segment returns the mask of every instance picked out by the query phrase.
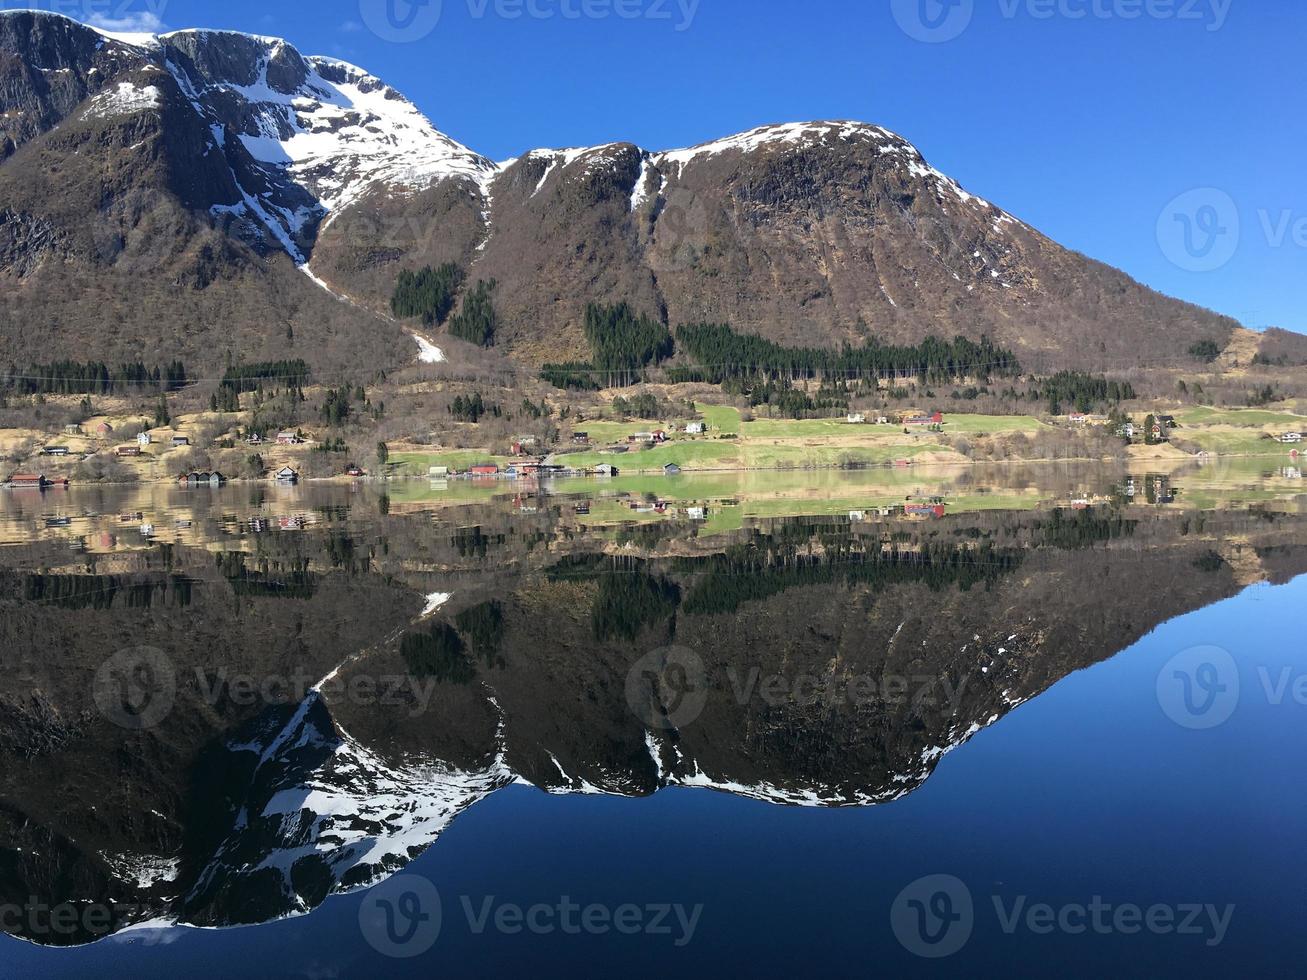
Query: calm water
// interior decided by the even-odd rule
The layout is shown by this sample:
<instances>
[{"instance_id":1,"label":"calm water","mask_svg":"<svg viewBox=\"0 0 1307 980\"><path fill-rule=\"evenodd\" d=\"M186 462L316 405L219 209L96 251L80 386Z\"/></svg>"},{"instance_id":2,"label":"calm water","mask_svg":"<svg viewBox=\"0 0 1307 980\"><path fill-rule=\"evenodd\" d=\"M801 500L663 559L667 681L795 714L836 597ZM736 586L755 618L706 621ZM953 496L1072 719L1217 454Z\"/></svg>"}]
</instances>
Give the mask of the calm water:
<instances>
[{"instance_id":1,"label":"calm water","mask_svg":"<svg viewBox=\"0 0 1307 980\"><path fill-rule=\"evenodd\" d=\"M0 586L6 671L0 680L2 972L6 975L228 976L238 963L259 976L483 976L514 967L552 974L957 975L1280 975L1298 971L1304 908L1299 759L1307 714L1307 507L1298 475L1241 468L1152 474L1055 467L1014 470L714 477L599 486L410 485L182 492L166 487L0 498Z\"/></svg>"}]
</instances>

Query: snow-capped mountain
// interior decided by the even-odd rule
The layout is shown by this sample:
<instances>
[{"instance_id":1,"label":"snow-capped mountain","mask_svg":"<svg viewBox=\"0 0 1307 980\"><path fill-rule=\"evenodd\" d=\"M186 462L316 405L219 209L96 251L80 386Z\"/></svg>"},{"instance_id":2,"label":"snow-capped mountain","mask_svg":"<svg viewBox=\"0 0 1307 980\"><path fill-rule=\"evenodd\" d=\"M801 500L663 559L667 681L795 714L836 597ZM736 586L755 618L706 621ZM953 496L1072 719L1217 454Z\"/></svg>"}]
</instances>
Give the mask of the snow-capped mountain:
<instances>
[{"instance_id":1,"label":"snow-capped mountain","mask_svg":"<svg viewBox=\"0 0 1307 980\"><path fill-rule=\"evenodd\" d=\"M205 152L227 153L230 143L238 144L232 169L241 200L212 206L214 214L243 216L261 223L290 257L302 264L311 247L315 225L376 187L414 192L448 177L464 177L481 184L496 172L494 164L439 132L414 105L375 76L340 60L303 56L282 39L225 31L189 30L159 35L122 34L99 31L104 44L121 46L167 72L210 133L212 142ZM87 112L102 118L121 117L163 108L163 96L157 83L121 81L91 99Z\"/></svg>"},{"instance_id":2,"label":"snow-capped mountain","mask_svg":"<svg viewBox=\"0 0 1307 980\"><path fill-rule=\"evenodd\" d=\"M654 151L626 142L561 150L530 150L498 165L439 131L418 107L374 75L338 60L303 55L285 40L226 31L186 30L160 35L111 35L53 14L0 12L0 277L18 301L8 318L47 323L39 338L47 356L73 356L85 346L84 321L97 315L68 276L120 297L125 325L108 356L134 356L140 346L163 346L200 363L226 346L203 336L213 322L235 323L243 347L282 354L233 308L257 309L262 322L288 320L320 361L353 344L345 360L381 368L412 362L419 353L396 324L382 325L398 272L454 260L470 281L495 279L500 349L522 361L563 360L586 355L580 324L587 303L626 301L675 323L717 319L785 343L915 342L924 334L989 336L1038 369L1170 357L1197 340L1227 341L1235 323L1149 291L1119 272L1068 251L936 169L907 140L876 125L844 121L770 125L684 149ZM358 322L358 306L377 314L360 339L353 327L323 331L302 307L327 302L346 323ZM157 286L191 286L137 311L142 279ZM159 324L183 311L195 329L180 338ZM283 275L298 268L314 279L289 287Z\"/></svg>"}]
</instances>

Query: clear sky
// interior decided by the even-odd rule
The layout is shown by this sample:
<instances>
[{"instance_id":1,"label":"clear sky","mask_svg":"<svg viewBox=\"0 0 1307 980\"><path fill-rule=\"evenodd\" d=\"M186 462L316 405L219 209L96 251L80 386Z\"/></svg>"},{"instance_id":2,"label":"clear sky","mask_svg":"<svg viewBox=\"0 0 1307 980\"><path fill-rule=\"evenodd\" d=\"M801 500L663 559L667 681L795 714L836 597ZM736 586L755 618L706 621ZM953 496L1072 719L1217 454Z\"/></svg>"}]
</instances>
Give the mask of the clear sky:
<instances>
[{"instance_id":1,"label":"clear sky","mask_svg":"<svg viewBox=\"0 0 1307 980\"><path fill-rule=\"evenodd\" d=\"M285 37L306 54L328 54L360 64L412 97L441 130L482 153L500 160L534 147L586 145L626 139L655 150L686 145L771 122L845 117L882 124L913 141L933 165L1068 246L1122 268L1150 286L1236 317L1251 326L1278 325L1307 332L1307 197L1303 181L1307 151L1307 4L1288 0L429 0L414 8L405 0L36 0L0 0L9 6L45 6L77 17L237 29Z\"/></svg>"}]
</instances>

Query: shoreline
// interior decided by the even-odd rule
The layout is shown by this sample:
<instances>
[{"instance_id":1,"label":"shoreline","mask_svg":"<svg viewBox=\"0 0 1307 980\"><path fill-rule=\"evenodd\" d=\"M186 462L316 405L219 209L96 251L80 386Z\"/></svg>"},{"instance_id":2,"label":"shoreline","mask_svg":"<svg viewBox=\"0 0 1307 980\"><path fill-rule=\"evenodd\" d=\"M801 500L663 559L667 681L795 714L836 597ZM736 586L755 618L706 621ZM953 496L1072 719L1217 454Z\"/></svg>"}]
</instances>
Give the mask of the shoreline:
<instances>
[{"instance_id":1,"label":"shoreline","mask_svg":"<svg viewBox=\"0 0 1307 980\"><path fill-rule=\"evenodd\" d=\"M1054 464L1120 464L1127 468L1152 464L1180 465L1228 460L1259 459L1278 462L1295 459L1287 454L1283 457L1260 454L1237 454L1182 455L1164 455L1153 456L1133 455L1099 457L1028 458L915 462L909 459L901 463L894 462L852 466L683 467L680 473L664 476L670 481L682 476L765 473L853 473L901 469L924 470L964 469L977 466L1045 465ZM540 482L538 477L506 477L501 475L473 477L468 474L450 474L446 477L434 478L419 474L395 474L383 478L334 476L328 477L301 477L296 483L288 484L269 479L229 478L223 486L264 486L290 488L304 484L325 485L386 485L392 483L429 482L434 479L457 480L478 480L508 484ZM1 485L0 490L15 492L53 492L89 488L111 488L141 486L171 486L187 491L212 489L206 486L181 487L174 478L153 480L113 481L60 484L38 488ZM629 476L651 477L664 475L662 468L640 469L618 467L618 478ZM578 471L549 479L588 479L607 481L615 478Z\"/></svg>"}]
</instances>

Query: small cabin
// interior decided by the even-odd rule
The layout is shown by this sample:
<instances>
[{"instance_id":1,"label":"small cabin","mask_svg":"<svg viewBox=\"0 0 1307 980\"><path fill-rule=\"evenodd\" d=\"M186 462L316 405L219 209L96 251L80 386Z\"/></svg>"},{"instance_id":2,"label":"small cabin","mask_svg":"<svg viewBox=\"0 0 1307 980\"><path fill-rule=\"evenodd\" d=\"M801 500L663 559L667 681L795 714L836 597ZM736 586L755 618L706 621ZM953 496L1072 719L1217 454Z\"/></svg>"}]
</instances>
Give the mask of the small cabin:
<instances>
[{"instance_id":1,"label":"small cabin","mask_svg":"<svg viewBox=\"0 0 1307 980\"><path fill-rule=\"evenodd\" d=\"M300 445L303 441L298 432L286 431L278 433L276 437L276 443L283 446Z\"/></svg>"},{"instance_id":2,"label":"small cabin","mask_svg":"<svg viewBox=\"0 0 1307 980\"><path fill-rule=\"evenodd\" d=\"M669 463L664 466L663 470L665 476L671 476L680 475L682 471L680 466L675 463Z\"/></svg>"},{"instance_id":3,"label":"small cabin","mask_svg":"<svg viewBox=\"0 0 1307 980\"><path fill-rule=\"evenodd\" d=\"M69 447L64 446L48 446L43 449L43 455L53 457L67 457L70 453Z\"/></svg>"},{"instance_id":4,"label":"small cabin","mask_svg":"<svg viewBox=\"0 0 1307 980\"><path fill-rule=\"evenodd\" d=\"M190 445L190 441L189 438L181 435L174 435L171 439L171 445L174 447L186 447Z\"/></svg>"},{"instance_id":5,"label":"small cabin","mask_svg":"<svg viewBox=\"0 0 1307 980\"><path fill-rule=\"evenodd\" d=\"M594 468L594 474L599 477L608 478L615 477L618 473L618 468L610 464L600 464Z\"/></svg>"},{"instance_id":6,"label":"small cabin","mask_svg":"<svg viewBox=\"0 0 1307 980\"><path fill-rule=\"evenodd\" d=\"M470 469L470 473L474 476L495 476L499 474L499 466L487 463L474 465Z\"/></svg>"},{"instance_id":7,"label":"small cabin","mask_svg":"<svg viewBox=\"0 0 1307 980\"><path fill-rule=\"evenodd\" d=\"M149 447L152 443L152 436L147 432L143 432L138 435L136 440L139 447Z\"/></svg>"},{"instance_id":8,"label":"small cabin","mask_svg":"<svg viewBox=\"0 0 1307 980\"><path fill-rule=\"evenodd\" d=\"M69 424L64 426L63 431L65 435L81 435L82 433L81 426L77 424Z\"/></svg>"},{"instance_id":9,"label":"small cabin","mask_svg":"<svg viewBox=\"0 0 1307 980\"><path fill-rule=\"evenodd\" d=\"M299 480L299 473L289 466L284 466L275 473L275 478L278 483L285 484L296 484Z\"/></svg>"},{"instance_id":10,"label":"small cabin","mask_svg":"<svg viewBox=\"0 0 1307 980\"><path fill-rule=\"evenodd\" d=\"M114 431L112 426L106 422L102 422L96 426L95 431L98 435L104 436L111 435Z\"/></svg>"},{"instance_id":11,"label":"small cabin","mask_svg":"<svg viewBox=\"0 0 1307 980\"><path fill-rule=\"evenodd\" d=\"M572 439L572 443L580 445L585 445L589 444L590 438L588 432L574 432Z\"/></svg>"},{"instance_id":12,"label":"small cabin","mask_svg":"<svg viewBox=\"0 0 1307 980\"><path fill-rule=\"evenodd\" d=\"M1290 432L1281 436L1281 442L1285 444L1299 444L1303 442L1303 437L1302 433L1296 432Z\"/></svg>"},{"instance_id":13,"label":"small cabin","mask_svg":"<svg viewBox=\"0 0 1307 980\"><path fill-rule=\"evenodd\" d=\"M132 446L119 446L115 451L117 456L122 458L139 457L143 454L140 445L134 445Z\"/></svg>"}]
</instances>

